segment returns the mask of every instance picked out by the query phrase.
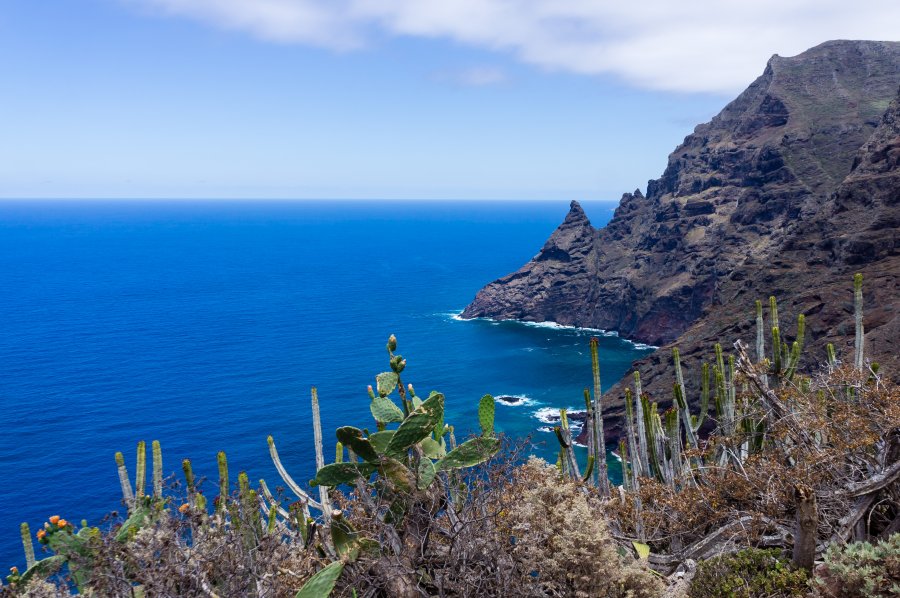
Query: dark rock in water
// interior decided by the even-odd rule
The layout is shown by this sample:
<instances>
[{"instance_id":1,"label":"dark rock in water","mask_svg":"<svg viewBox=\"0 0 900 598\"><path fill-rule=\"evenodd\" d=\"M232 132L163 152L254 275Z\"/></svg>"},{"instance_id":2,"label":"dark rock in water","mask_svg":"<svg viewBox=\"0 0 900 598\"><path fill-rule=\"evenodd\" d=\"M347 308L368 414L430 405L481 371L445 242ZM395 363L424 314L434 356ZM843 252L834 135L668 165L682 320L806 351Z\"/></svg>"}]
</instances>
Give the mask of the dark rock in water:
<instances>
[{"instance_id":1,"label":"dark rock in water","mask_svg":"<svg viewBox=\"0 0 900 598\"><path fill-rule=\"evenodd\" d=\"M677 344L681 350L690 398L699 397L699 360L710 358L713 344L742 338L753 346L754 301L774 294L779 300L782 328L792 337L797 314L807 314L807 363L820 362L826 341L852 351L852 274L864 273L867 349L892 375L900 376L900 309L900 165L900 42L837 41L825 43L793 58L772 57L762 75L708 123L697 126L674 151L661 178L648 183L646 197L639 191L624 194L611 222L603 229L594 230L577 201L535 258L519 270L484 287L462 316L541 321L613 330L627 338L656 345ZM637 363L645 381L645 389L663 404L671 400L670 346ZM615 386L606 415L621 413L621 386ZM617 440L621 431L611 421L606 427L608 440Z\"/></svg>"},{"instance_id":2,"label":"dark rock in water","mask_svg":"<svg viewBox=\"0 0 900 598\"><path fill-rule=\"evenodd\" d=\"M501 395L493 397L497 401L511 405L516 405L524 403L526 400L525 398L516 396Z\"/></svg>"}]
</instances>

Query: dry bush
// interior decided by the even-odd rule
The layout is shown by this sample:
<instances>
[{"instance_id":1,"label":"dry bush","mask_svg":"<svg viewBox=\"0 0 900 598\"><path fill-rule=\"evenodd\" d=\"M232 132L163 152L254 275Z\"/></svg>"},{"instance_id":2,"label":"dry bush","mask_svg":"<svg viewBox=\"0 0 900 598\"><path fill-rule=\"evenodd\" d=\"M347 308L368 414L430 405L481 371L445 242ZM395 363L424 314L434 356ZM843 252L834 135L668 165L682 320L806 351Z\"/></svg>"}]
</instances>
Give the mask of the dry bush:
<instances>
[{"instance_id":1,"label":"dry bush","mask_svg":"<svg viewBox=\"0 0 900 598\"><path fill-rule=\"evenodd\" d=\"M532 595L611 597L655 597L661 595L664 585L655 575L634 561L627 562L619 555L602 514L601 505L581 487L560 477L555 468L533 457L515 472L514 486L519 498L504 515L503 520L508 532L514 539L512 554L518 565L520 574L533 581Z\"/></svg>"},{"instance_id":2,"label":"dry bush","mask_svg":"<svg viewBox=\"0 0 900 598\"><path fill-rule=\"evenodd\" d=\"M387 514L387 503L372 505L377 496L362 497L358 491L335 497L335 501L353 527L365 537L377 540L385 548L376 555L361 555L357 562L348 565L339 580L336 595L368 597L396 595L391 583L397 576L412 575L416 580L416 592L422 595L458 596L530 596L532 583L518 574L509 537L502 532L502 514L510 509L518 499L519 490L514 482L516 465L521 462L524 442L514 445L504 438L504 449L489 461L469 470L458 480L468 490L451 505L448 500L449 488L445 482L432 486L432 492L420 494L406 505L407 511L401 522L391 522ZM403 547L389 547L390 538L399 536L405 542ZM369 516L373 509L382 516Z\"/></svg>"},{"instance_id":3,"label":"dry bush","mask_svg":"<svg viewBox=\"0 0 900 598\"><path fill-rule=\"evenodd\" d=\"M897 524L900 516L900 489L895 481L877 492L855 526L846 517L864 503L845 490L872 478L897 461L900 448L900 388L870 374L864 377L850 368L835 368L807 382L781 387L777 396L789 415L776 420L749 391L737 397L748 407L742 416L751 426L738 421L738 435L728 439L712 434L699 454L704 462L703 476L695 475L696 482L676 488L642 477L639 494L642 509L638 512L633 492L623 501L609 501L604 507L626 536L637 536L637 517L642 519L644 535L656 554L676 554L735 520L743 522L717 544L720 548L762 545L789 546L795 518L795 488L799 483L813 489L818 501L818 537L825 542L875 536ZM739 467L730 462L721 466L716 461L717 447L722 443L734 448L753 438L745 429L763 430L761 449L747 456ZM802 432L809 441L797 439ZM737 378L738 388L745 380Z\"/></svg>"}]
</instances>

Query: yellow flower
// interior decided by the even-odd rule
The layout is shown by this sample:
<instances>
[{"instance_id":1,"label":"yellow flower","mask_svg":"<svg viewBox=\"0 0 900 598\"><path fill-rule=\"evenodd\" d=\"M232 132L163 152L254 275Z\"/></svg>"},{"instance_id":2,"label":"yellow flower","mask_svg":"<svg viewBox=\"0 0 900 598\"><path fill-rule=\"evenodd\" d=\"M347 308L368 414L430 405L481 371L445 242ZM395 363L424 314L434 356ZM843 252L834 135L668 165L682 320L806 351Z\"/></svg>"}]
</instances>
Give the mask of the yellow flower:
<instances>
[{"instance_id":1,"label":"yellow flower","mask_svg":"<svg viewBox=\"0 0 900 598\"><path fill-rule=\"evenodd\" d=\"M59 519L57 523L58 527L61 528L65 528L68 524L68 522L64 519Z\"/></svg>"},{"instance_id":2,"label":"yellow flower","mask_svg":"<svg viewBox=\"0 0 900 598\"><path fill-rule=\"evenodd\" d=\"M54 515L49 518L49 522L55 526L60 519L60 516L58 515Z\"/></svg>"},{"instance_id":3,"label":"yellow flower","mask_svg":"<svg viewBox=\"0 0 900 598\"><path fill-rule=\"evenodd\" d=\"M190 507L189 503L185 503L181 505L180 506L178 510L182 513L187 513L190 508Z\"/></svg>"}]
</instances>

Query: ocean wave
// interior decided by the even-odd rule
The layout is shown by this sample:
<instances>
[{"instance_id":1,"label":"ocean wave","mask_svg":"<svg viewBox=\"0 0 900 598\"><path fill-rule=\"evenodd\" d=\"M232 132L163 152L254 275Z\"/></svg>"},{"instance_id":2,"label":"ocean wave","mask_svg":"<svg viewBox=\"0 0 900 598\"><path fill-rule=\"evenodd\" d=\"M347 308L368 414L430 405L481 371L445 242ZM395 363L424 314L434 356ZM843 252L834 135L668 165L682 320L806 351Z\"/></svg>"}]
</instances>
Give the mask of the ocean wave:
<instances>
[{"instance_id":1,"label":"ocean wave","mask_svg":"<svg viewBox=\"0 0 900 598\"><path fill-rule=\"evenodd\" d=\"M556 407L541 407L533 412L532 416L534 417L543 423L548 424L554 424L560 422L560 408Z\"/></svg>"},{"instance_id":2,"label":"ocean wave","mask_svg":"<svg viewBox=\"0 0 900 598\"><path fill-rule=\"evenodd\" d=\"M509 322L529 327L559 330L567 330L592 333L599 336L620 338L637 349L644 350L658 349L658 347L620 337L618 332L595 328L566 325L551 321L536 322L520 320L498 320L487 317L480 317L467 319L461 317L463 310L443 312L438 315L446 316L455 321L485 321L495 325L501 322Z\"/></svg>"},{"instance_id":3,"label":"ocean wave","mask_svg":"<svg viewBox=\"0 0 900 598\"><path fill-rule=\"evenodd\" d=\"M518 395L502 394L494 396L495 403L502 405L511 407L526 406L536 404L535 400L525 395Z\"/></svg>"}]
</instances>

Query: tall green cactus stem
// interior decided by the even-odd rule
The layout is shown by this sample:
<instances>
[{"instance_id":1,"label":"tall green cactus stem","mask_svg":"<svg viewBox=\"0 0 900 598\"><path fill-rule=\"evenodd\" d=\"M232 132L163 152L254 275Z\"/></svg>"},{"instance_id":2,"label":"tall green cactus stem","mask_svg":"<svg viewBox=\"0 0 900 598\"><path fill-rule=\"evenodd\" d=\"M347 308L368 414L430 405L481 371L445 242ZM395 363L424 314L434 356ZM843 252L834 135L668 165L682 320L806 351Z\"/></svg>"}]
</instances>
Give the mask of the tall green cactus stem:
<instances>
[{"instance_id":1,"label":"tall green cactus stem","mask_svg":"<svg viewBox=\"0 0 900 598\"><path fill-rule=\"evenodd\" d=\"M598 485L601 495L605 498L610 496L610 490L605 452L605 436L603 422L601 400L601 387L598 350L599 340L596 336L590 338L590 347L592 366L594 397L594 441L596 454L599 456L597 469Z\"/></svg>"},{"instance_id":2,"label":"tall green cactus stem","mask_svg":"<svg viewBox=\"0 0 900 598\"><path fill-rule=\"evenodd\" d=\"M626 421L626 431L628 440L629 454L631 457L633 474L635 479L644 474L642 470L642 465L638 456L637 442L636 435L634 416L632 405L632 399L631 390L626 388L625 393Z\"/></svg>"},{"instance_id":3,"label":"tall green cactus stem","mask_svg":"<svg viewBox=\"0 0 900 598\"><path fill-rule=\"evenodd\" d=\"M756 300L755 304L756 310L756 346L757 362L763 362L765 359L765 328L764 324L762 303L760 300Z\"/></svg>"},{"instance_id":4,"label":"tall green cactus stem","mask_svg":"<svg viewBox=\"0 0 900 598\"><path fill-rule=\"evenodd\" d=\"M685 429L685 436L690 446L696 448L699 444L695 432L689 409L681 367L679 350L676 346L673 350L673 359L675 366L676 382L674 386L674 404L681 414L682 419Z\"/></svg>"},{"instance_id":5,"label":"tall green cactus stem","mask_svg":"<svg viewBox=\"0 0 900 598\"><path fill-rule=\"evenodd\" d=\"M801 313L798 318L796 338L792 345L791 352L788 359L788 363L785 374L785 380L791 381L793 377L799 362L803 346L805 333L805 316Z\"/></svg>"},{"instance_id":6,"label":"tall green cactus stem","mask_svg":"<svg viewBox=\"0 0 900 598\"><path fill-rule=\"evenodd\" d=\"M230 492L229 475L226 455L224 451L217 452L217 462L219 478L219 494L217 506L217 513L224 513Z\"/></svg>"},{"instance_id":7,"label":"tall green cactus stem","mask_svg":"<svg viewBox=\"0 0 900 598\"><path fill-rule=\"evenodd\" d=\"M709 364L703 362L701 369L701 396L700 411L693 427L695 433L699 433L699 430L708 414L709 408L710 386L710 369Z\"/></svg>"},{"instance_id":8,"label":"tall green cactus stem","mask_svg":"<svg viewBox=\"0 0 900 598\"><path fill-rule=\"evenodd\" d=\"M153 469L153 494L154 498L162 498L163 474L162 455L160 442L155 439L152 443Z\"/></svg>"},{"instance_id":9,"label":"tall green cactus stem","mask_svg":"<svg viewBox=\"0 0 900 598\"><path fill-rule=\"evenodd\" d=\"M123 499L128 509L131 510L134 506L134 494L128 474L123 454L120 452L116 452L115 457L121 489L122 489Z\"/></svg>"},{"instance_id":10,"label":"tall green cactus stem","mask_svg":"<svg viewBox=\"0 0 900 598\"><path fill-rule=\"evenodd\" d=\"M756 300L756 343L757 363L764 363L766 359L765 352L765 326L763 316L762 302L760 300ZM768 376L764 373L761 378L765 387L768 387Z\"/></svg>"},{"instance_id":11,"label":"tall green cactus stem","mask_svg":"<svg viewBox=\"0 0 900 598\"><path fill-rule=\"evenodd\" d=\"M184 474L186 482L189 495L193 495L196 491L195 477L193 471L191 461L188 459L184 459L182 462L182 467Z\"/></svg>"},{"instance_id":12,"label":"tall green cactus stem","mask_svg":"<svg viewBox=\"0 0 900 598\"><path fill-rule=\"evenodd\" d=\"M683 471L682 464L682 446L680 432L680 422L677 409L673 407L668 410L664 413L665 421L665 432L668 442L669 456L669 460L672 476L672 486L674 487L677 480L681 479Z\"/></svg>"},{"instance_id":13,"label":"tall green cactus stem","mask_svg":"<svg viewBox=\"0 0 900 598\"><path fill-rule=\"evenodd\" d=\"M139 441L137 445L136 479L135 494L136 498L140 498L145 495L146 473L146 445L145 441Z\"/></svg>"},{"instance_id":14,"label":"tall green cactus stem","mask_svg":"<svg viewBox=\"0 0 900 598\"><path fill-rule=\"evenodd\" d=\"M584 422L585 430L585 437L587 441L587 452L589 460L593 459L596 466L597 450L594 442L593 417L593 407L590 392L588 388L583 388L583 397L585 405L585 418ZM585 483L593 483L594 480L593 467L586 468Z\"/></svg>"},{"instance_id":15,"label":"tall green cactus stem","mask_svg":"<svg viewBox=\"0 0 900 598\"><path fill-rule=\"evenodd\" d=\"M673 362L675 373L676 383L680 388L682 396L686 398L687 395L682 372L680 358L680 353L678 347L673 347L672 352Z\"/></svg>"},{"instance_id":16,"label":"tall green cactus stem","mask_svg":"<svg viewBox=\"0 0 900 598\"><path fill-rule=\"evenodd\" d=\"M735 372L735 358L733 354L730 354L728 360L728 375L726 381L726 386L729 397L729 406L730 404L732 418L735 417L736 393Z\"/></svg>"},{"instance_id":17,"label":"tall green cactus stem","mask_svg":"<svg viewBox=\"0 0 900 598\"><path fill-rule=\"evenodd\" d=\"M26 559L26 567L29 569L34 566L36 562L34 548L29 525L23 521L20 526L20 532Z\"/></svg>"},{"instance_id":18,"label":"tall green cactus stem","mask_svg":"<svg viewBox=\"0 0 900 598\"><path fill-rule=\"evenodd\" d=\"M564 461L569 477L576 481L581 478L574 450L566 409L560 409L560 426L556 426L554 430L563 452L564 456Z\"/></svg>"},{"instance_id":19,"label":"tall green cactus stem","mask_svg":"<svg viewBox=\"0 0 900 598\"><path fill-rule=\"evenodd\" d=\"M656 403L650 404L647 396L642 396L641 400L644 418L644 426L649 447L648 455L650 468L650 472L661 482L665 482L663 467L664 451L660 452L659 425L659 420Z\"/></svg>"},{"instance_id":20,"label":"tall green cactus stem","mask_svg":"<svg viewBox=\"0 0 900 598\"><path fill-rule=\"evenodd\" d=\"M595 463L595 459L594 455L589 455L587 461L586 465L585 472L582 478L582 483L585 484L590 483L593 470Z\"/></svg>"},{"instance_id":21,"label":"tall green cactus stem","mask_svg":"<svg viewBox=\"0 0 900 598\"><path fill-rule=\"evenodd\" d=\"M633 491L633 486L631 482L631 476L629 470L629 455L626 444L625 439L620 439L619 444L619 453L622 471L623 482L623 486L626 491Z\"/></svg>"},{"instance_id":22,"label":"tall green cactus stem","mask_svg":"<svg viewBox=\"0 0 900 598\"><path fill-rule=\"evenodd\" d=\"M834 369L837 364L837 360L835 351L834 346L831 342L826 345L827 363L828 367L830 371Z\"/></svg>"},{"instance_id":23,"label":"tall green cactus stem","mask_svg":"<svg viewBox=\"0 0 900 598\"><path fill-rule=\"evenodd\" d=\"M648 443L646 431L644 424L644 410L642 398L642 386L639 372L635 370L633 375L634 379L634 396L638 437L638 458L641 463L642 476L651 476L650 466L648 452Z\"/></svg>"},{"instance_id":24,"label":"tall green cactus stem","mask_svg":"<svg viewBox=\"0 0 900 598\"><path fill-rule=\"evenodd\" d=\"M861 273L854 274L854 303L855 325L855 353L854 364L857 371L862 372L864 367L864 344L865 340L864 335L863 310L863 298L862 287L863 277Z\"/></svg>"},{"instance_id":25,"label":"tall green cactus stem","mask_svg":"<svg viewBox=\"0 0 900 598\"><path fill-rule=\"evenodd\" d=\"M779 328L779 321L776 298L773 296L769 296L770 316L770 328Z\"/></svg>"},{"instance_id":26,"label":"tall green cactus stem","mask_svg":"<svg viewBox=\"0 0 900 598\"><path fill-rule=\"evenodd\" d=\"M773 365L772 370L776 380L780 380L782 373L782 345L779 328L777 326L772 328L773 352Z\"/></svg>"},{"instance_id":27,"label":"tall green cactus stem","mask_svg":"<svg viewBox=\"0 0 900 598\"><path fill-rule=\"evenodd\" d=\"M316 462L317 471L321 469L325 466L324 460L321 421L318 396L316 387L311 387L311 400ZM331 507L328 495L328 491L325 486L319 485L319 495L323 518L327 524L330 524L331 511Z\"/></svg>"}]
</instances>

